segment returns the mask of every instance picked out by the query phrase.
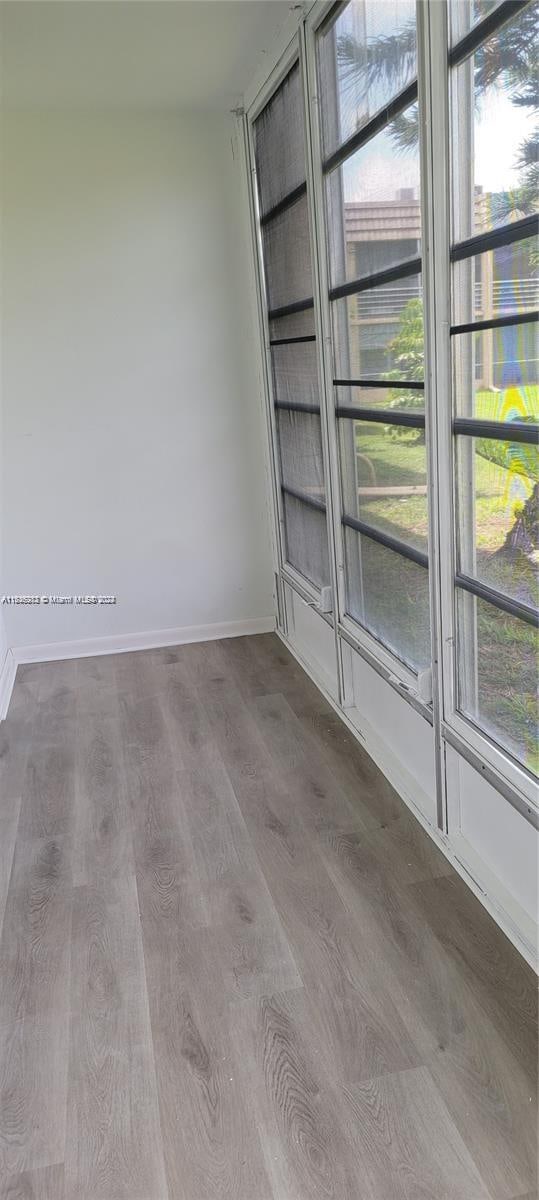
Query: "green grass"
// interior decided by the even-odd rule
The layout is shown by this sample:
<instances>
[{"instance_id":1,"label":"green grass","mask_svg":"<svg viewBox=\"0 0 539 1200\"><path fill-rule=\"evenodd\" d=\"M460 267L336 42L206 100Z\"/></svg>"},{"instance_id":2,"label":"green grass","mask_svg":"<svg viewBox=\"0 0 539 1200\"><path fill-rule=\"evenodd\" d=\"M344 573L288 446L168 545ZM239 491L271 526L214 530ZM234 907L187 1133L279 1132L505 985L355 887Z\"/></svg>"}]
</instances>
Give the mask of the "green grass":
<instances>
[{"instance_id":1,"label":"green grass","mask_svg":"<svg viewBox=\"0 0 539 1200\"><path fill-rule=\"evenodd\" d=\"M537 769L536 718L537 642L533 628L482 602L478 605L479 718L510 751ZM516 511L529 497L538 474L530 457L525 460L529 475L502 466L478 453L476 442L474 456L476 573L483 579L508 594L531 601L537 590L536 571L527 554L511 560L503 551L505 540L515 521ZM356 444L359 485L384 488L426 485L426 448L416 430L400 430L396 436L380 425L357 423ZM425 495L360 497L360 514L364 520L420 549L426 549L428 528L427 499ZM413 589L403 590L403 560L394 557L395 580L389 579L392 559L388 558L383 577L372 599L385 625L384 612L390 606L394 646L408 646L413 653L413 625L424 610L424 597L418 594L414 613ZM503 412L504 399L494 393L476 393L476 416L499 420ZM525 389L527 412L539 417L539 387ZM401 593L402 605L387 598ZM402 607L402 628L398 625Z\"/></svg>"}]
</instances>

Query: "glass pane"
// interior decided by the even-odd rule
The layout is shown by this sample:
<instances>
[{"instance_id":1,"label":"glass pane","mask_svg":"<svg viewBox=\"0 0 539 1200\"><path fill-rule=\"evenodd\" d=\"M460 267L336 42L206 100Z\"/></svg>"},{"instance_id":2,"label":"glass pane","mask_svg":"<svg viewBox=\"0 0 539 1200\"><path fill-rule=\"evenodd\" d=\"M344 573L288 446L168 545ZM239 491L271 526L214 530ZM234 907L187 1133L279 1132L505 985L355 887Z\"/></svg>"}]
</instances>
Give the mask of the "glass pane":
<instances>
[{"instance_id":1,"label":"glass pane","mask_svg":"<svg viewBox=\"0 0 539 1200\"><path fill-rule=\"evenodd\" d=\"M413 669L419 671L430 665L429 587L427 570L345 526L345 543L347 566L347 612Z\"/></svg>"},{"instance_id":2,"label":"glass pane","mask_svg":"<svg viewBox=\"0 0 539 1200\"><path fill-rule=\"evenodd\" d=\"M283 499L285 520L287 561L301 574L311 581L315 586L320 587L328 585L330 581L327 541L326 520L325 514L309 507L289 495L284 494Z\"/></svg>"},{"instance_id":3,"label":"glass pane","mask_svg":"<svg viewBox=\"0 0 539 1200\"><path fill-rule=\"evenodd\" d=\"M332 309L334 339L335 377L341 379L422 380L424 363L423 314L420 275L400 280L333 302Z\"/></svg>"},{"instance_id":4,"label":"glass pane","mask_svg":"<svg viewBox=\"0 0 539 1200\"><path fill-rule=\"evenodd\" d=\"M317 40L320 93L322 100L322 131L324 151L326 156L359 129L416 77L417 69L415 0L351 0L335 21L321 30Z\"/></svg>"},{"instance_id":5,"label":"glass pane","mask_svg":"<svg viewBox=\"0 0 539 1200\"><path fill-rule=\"evenodd\" d=\"M269 309L274 309L312 297L313 292L307 199L305 195L301 199L263 227L263 246Z\"/></svg>"},{"instance_id":6,"label":"glass pane","mask_svg":"<svg viewBox=\"0 0 539 1200\"><path fill-rule=\"evenodd\" d=\"M343 508L346 513L401 541L426 552L428 531L426 457L424 431L342 418L339 422L340 432L343 496Z\"/></svg>"},{"instance_id":7,"label":"glass pane","mask_svg":"<svg viewBox=\"0 0 539 1200\"><path fill-rule=\"evenodd\" d=\"M314 342L274 346L271 349L274 383L274 400L284 403L319 404L316 346Z\"/></svg>"},{"instance_id":8,"label":"glass pane","mask_svg":"<svg viewBox=\"0 0 539 1200\"><path fill-rule=\"evenodd\" d=\"M538 769L537 736L537 632L532 626L457 588L458 606L459 703L461 711L525 766L536 773Z\"/></svg>"},{"instance_id":9,"label":"glass pane","mask_svg":"<svg viewBox=\"0 0 539 1200\"><path fill-rule=\"evenodd\" d=\"M406 140L411 126L417 131L417 106L413 105L326 178L326 201L328 214L330 273L332 286L383 270L419 255L421 234L420 213L419 150L417 138L409 145Z\"/></svg>"},{"instance_id":10,"label":"glass pane","mask_svg":"<svg viewBox=\"0 0 539 1200\"><path fill-rule=\"evenodd\" d=\"M473 333L453 335L452 342L455 411L458 416L500 420L526 420L539 417L539 356L538 327L536 323L505 326Z\"/></svg>"},{"instance_id":11,"label":"glass pane","mask_svg":"<svg viewBox=\"0 0 539 1200\"><path fill-rule=\"evenodd\" d=\"M535 236L456 263L453 267L453 324L463 324L537 310L539 306L539 241Z\"/></svg>"},{"instance_id":12,"label":"glass pane","mask_svg":"<svg viewBox=\"0 0 539 1200\"><path fill-rule=\"evenodd\" d=\"M460 41L475 25L497 7L501 0L451 0L448 9L450 32L450 42L452 46Z\"/></svg>"},{"instance_id":13,"label":"glass pane","mask_svg":"<svg viewBox=\"0 0 539 1200\"><path fill-rule=\"evenodd\" d=\"M476 578L508 596L532 606L536 605L538 597L537 564L539 560L539 451L537 446L511 442L509 424L507 441L462 437L457 438L457 489L460 569L463 573Z\"/></svg>"},{"instance_id":14,"label":"glass pane","mask_svg":"<svg viewBox=\"0 0 539 1200\"><path fill-rule=\"evenodd\" d=\"M452 72L452 108L454 219L453 240L460 241L478 233L521 218L539 207L538 177L538 143L534 123L537 113L537 88L534 82L537 70L538 7L532 3L483 44L475 53Z\"/></svg>"},{"instance_id":15,"label":"glass pane","mask_svg":"<svg viewBox=\"0 0 539 1200\"><path fill-rule=\"evenodd\" d=\"M424 389L400 388L392 388L381 383L379 386L367 387L350 386L342 385L335 388L335 400L336 406L350 406L360 409L381 409L388 412L387 421L391 424L391 413L396 410L413 412L424 416Z\"/></svg>"},{"instance_id":16,"label":"glass pane","mask_svg":"<svg viewBox=\"0 0 539 1200\"><path fill-rule=\"evenodd\" d=\"M254 124L255 153L261 214L265 213L305 180L305 150L302 102L299 66L296 64L266 106Z\"/></svg>"},{"instance_id":17,"label":"glass pane","mask_svg":"<svg viewBox=\"0 0 539 1200\"><path fill-rule=\"evenodd\" d=\"M320 416L312 414L303 414L278 410L276 414L281 462L281 475L283 483L293 489L306 493L316 500L325 502L324 474L323 469Z\"/></svg>"}]
</instances>

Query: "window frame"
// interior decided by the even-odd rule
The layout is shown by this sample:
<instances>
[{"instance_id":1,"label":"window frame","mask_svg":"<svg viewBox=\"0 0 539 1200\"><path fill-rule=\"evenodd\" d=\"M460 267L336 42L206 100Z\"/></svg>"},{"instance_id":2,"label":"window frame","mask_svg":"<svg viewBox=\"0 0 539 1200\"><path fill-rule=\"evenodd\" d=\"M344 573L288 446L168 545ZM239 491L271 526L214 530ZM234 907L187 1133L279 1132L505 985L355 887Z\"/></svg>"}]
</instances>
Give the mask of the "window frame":
<instances>
[{"instance_id":1,"label":"window frame","mask_svg":"<svg viewBox=\"0 0 539 1200\"><path fill-rule=\"evenodd\" d=\"M304 28L306 67L312 143L313 191L316 219L320 233L321 251L318 264L320 283L320 305L323 330L324 369L325 385L323 400L325 406L331 446L332 494L337 498L332 511L337 561L338 600L337 630L340 638L357 650L400 694L405 696L414 708L432 725L433 719L432 704L424 700L420 693L417 673L348 613L346 604L345 529L341 487L339 433L333 381L331 296L335 293L354 292L354 282L348 282L335 288L331 286L327 251L329 236L324 192L326 175L324 166L316 55L316 36L330 15L336 18L348 5L330 0L322 5L314 4L307 15ZM405 275L409 267L400 265L387 271L377 272L373 279ZM419 79L404 91L419 91ZM378 128L382 118L374 116L372 126ZM339 155L341 149L328 157L328 163ZM365 136L365 127L360 131L359 141ZM398 108L405 104L399 94ZM425 294L423 277L421 293Z\"/></svg>"},{"instance_id":2,"label":"window frame","mask_svg":"<svg viewBox=\"0 0 539 1200\"><path fill-rule=\"evenodd\" d=\"M341 707L352 704L342 653L350 646L390 684L434 729L438 827L448 833L445 748L448 744L483 775L524 817L537 827L539 820L538 786L535 776L457 709L456 603L456 556L455 469L450 331L451 315L450 109L449 105L450 55L447 0L416 0L420 126L422 253L425 347L424 389L428 478L429 561L432 667L432 702L427 704L419 693L417 675L376 638L346 614L339 442L333 380L329 271L326 250L328 243L316 63L316 33L330 13L343 10L347 4L316 0L298 18L298 30L248 110L245 126L250 148L250 193L256 193L253 177L252 123L297 57L303 82L307 188L313 264L313 289L319 365L320 401L327 507L328 535L335 615L322 614L334 628ZM286 562L280 550L278 576L316 609L319 597ZM262 300L262 337L267 376L268 346L267 311ZM497 10L473 26L473 39L488 21L500 19ZM270 426L273 418L270 375L265 381ZM274 480L276 513L280 513L280 492ZM269 433L272 457L275 449L274 433ZM258 289L264 297L263 282L259 276ZM256 225L256 207L251 221Z\"/></svg>"},{"instance_id":3,"label":"window frame","mask_svg":"<svg viewBox=\"0 0 539 1200\"><path fill-rule=\"evenodd\" d=\"M459 45L449 48L447 0L438 0L435 5L425 5L429 25L430 67L433 78L438 79L436 101L429 111L432 134L427 153L431 211L431 251L426 268L431 298L426 342L433 362L434 378L433 408L436 419L436 453L433 459L433 506L438 510L438 573L440 628L440 731L443 738L492 781L498 789L524 816L536 818L539 811L537 779L490 736L458 710L457 604L457 526L455 493L456 467L451 350L451 223L450 72ZM480 44L480 30L491 28L493 18L500 20L498 8L473 27L473 40Z\"/></svg>"}]
</instances>

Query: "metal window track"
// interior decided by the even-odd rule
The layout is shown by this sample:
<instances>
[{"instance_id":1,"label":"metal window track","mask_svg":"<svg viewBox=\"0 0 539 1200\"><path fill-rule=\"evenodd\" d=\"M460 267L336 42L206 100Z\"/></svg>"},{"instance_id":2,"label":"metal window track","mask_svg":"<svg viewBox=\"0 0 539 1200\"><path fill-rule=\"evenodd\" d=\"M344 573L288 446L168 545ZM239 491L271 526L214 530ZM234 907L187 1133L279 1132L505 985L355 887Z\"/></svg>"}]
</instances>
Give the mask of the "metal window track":
<instances>
[{"instance_id":1,"label":"metal window track","mask_svg":"<svg viewBox=\"0 0 539 1200\"><path fill-rule=\"evenodd\" d=\"M539 628L539 612L532 607L524 603L505 596L501 593L476 579L460 573L455 573L455 585L517 618L522 620L536 628Z\"/></svg>"},{"instance_id":2,"label":"metal window track","mask_svg":"<svg viewBox=\"0 0 539 1200\"><path fill-rule=\"evenodd\" d=\"M321 501L319 501L305 493L289 487L287 485L281 484L281 492L314 509L325 514L326 512L326 505Z\"/></svg>"},{"instance_id":3,"label":"metal window track","mask_svg":"<svg viewBox=\"0 0 539 1200\"><path fill-rule=\"evenodd\" d=\"M528 6L530 0L504 0L495 10L490 13L462 38L449 52L449 63L451 67L458 65L472 53L486 40L495 33L505 24Z\"/></svg>"},{"instance_id":4,"label":"metal window track","mask_svg":"<svg viewBox=\"0 0 539 1200\"><path fill-rule=\"evenodd\" d=\"M519 313L497 318L457 325L452 325L450 328L451 335L479 332L483 330L533 323L539 321L539 310L535 310L525 313Z\"/></svg>"},{"instance_id":5,"label":"metal window track","mask_svg":"<svg viewBox=\"0 0 539 1200\"><path fill-rule=\"evenodd\" d=\"M368 290L404 278L421 273L421 258L417 257L412 260L408 260L397 266L347 282L329 290L329 299L332 301Z\"/></svg>"},{"instance_id":6,"label":"metal window track","mask_svg":"<svg viewBox=\"0 0 539 1200\"><path fill-rule=\"evenodd\" d=\"M369 141L399 114L417 100L418 92L417 80L414 80L388 104L376 114L359 130L338 147L322 164L323 173L326 174L342 164L348 158L360 148Z\"/></svg>"},{"instance_id":7,"label":"metal window track","mask_svg":"<svg viewBox=\"0 0 539 1200\"><path fill-rule=\"evenodd\" d=\"M539 214L534 214L519 220L469 238L455 244L450 251L450 258L452 262L457 262L524 239L535 235L539 230Z\"/></svg>"},{"instance_id":8,"label":"metal window track","mask_svg":"<svg viewBox=\"0 0 539 1200\"><path fill-rule=\"evenodd\" d=\"M395 411L382 409L359 409L353 406L340 405L335 408L336 417L340 418L351 419L362 421L421 429L425 429L425 413L419 413Z\"/></svg>"},{"instance_id":9,"label":"metal window track","mask_svg":"<svg viewBox=\"0 0 539 1200\"><path fill-rule=\"evenodd\" d=\"M468 418L454 418L453 423L453 433L460 435L536 445L539 443L539 424L535 422L507 421L507 422Z\"/></svg>"},{"instance_id":10,"label":"metal window track","mask_svg":"<svg viewBox=\"0 0 539 1200\"><path fill-rule=\"evenodd\" d=\"M428 555L387 534L356 518L343 513L342 518L342 524L353 529L385 547L421 566L428 569Z\"/></svg>"}]
</instances>

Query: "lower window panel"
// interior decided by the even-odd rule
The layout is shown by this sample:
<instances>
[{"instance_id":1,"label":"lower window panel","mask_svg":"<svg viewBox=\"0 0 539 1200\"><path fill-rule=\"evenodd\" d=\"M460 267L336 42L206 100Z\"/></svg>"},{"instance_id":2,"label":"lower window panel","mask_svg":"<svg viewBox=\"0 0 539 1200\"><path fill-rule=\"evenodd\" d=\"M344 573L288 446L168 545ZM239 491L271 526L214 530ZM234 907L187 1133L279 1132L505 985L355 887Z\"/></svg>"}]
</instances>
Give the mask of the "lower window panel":
<instances>
[{"instance_id":1,"label":"lower window panel","mask_svg":"<svg viewBox=\"0 0 539 1200\"><path fill-rule=\"evenodd\" d=\"M411 561L349 527L345 527L347 613L364 627L413 670L418 671L428 668L431 660L429 590L428 570Z\"/></svg>"},{"instance_id":2,"label":"lower window panel","mask_svg":"<svg viewBox=\"0 0 539 1200\"><path fill-rule=\"evenodd\" d=\"M282 481L286 487L306 493L315 501L325 503L325 495L321 432L321 420L319 414L299 413L295 411L277 410L276 414Z\"/></svg>"},{"instance_id":3,"label":"lower window panel","mask_svg":"<svg viewBox=\"0 0 539 1200\"><path fill-rule=\"evenodd\" d=\"M537 736L537 633L533 626L504 612L488 602L457 587L458 649L458 708L499 745L530 770L538 774Z\"/></svg>"},{"instance_id":4,"label":"lower window panel","mask_svg":"<svg viewBox=\"0 0 539 1200\"><path fill-rule=\"evenodd\" d=\"M307 505L284 492L283 499L287 560L297 571L314 585L320 588L330 583L329 561L327 539L326 514Z\"/></svg>"},{"instance_id":5,"label":"lower window panel","mask_svg":"<svg viewBox=\"0 0 539 1200\"><path fill-rule=\"evenodd\" d=\"M539 451L536 445L511 441L511 423L507 422L507 441L464 436L456 438L458 531L459 568L462 573L473 577L507 596L533 607L537 602L537 557L539 549Z\"/></svg>"},{"instance_id":6,"label":"lower window panel","mask_svg":"<svg viewBox=\"0 0 539 1200\"><path fill-rule=\"evenodd\" d=\"M317 370L316 343L307 342L278 345L273 346L271 351L275 401L283 403L319 404L319 394Z\"/></svg>"},{"instance_id":7,"label":"lower window panel","mask_svg":"<svg viewBox=\"0 0 539 1200\"><path fill-rule=\"evenodd\" d=\"M424 431L398 426L341 418L339 422L343 500L344 511L396 539L427 553L427 538L428 530L426 453Z\"/></svg>"}]
</instances>

